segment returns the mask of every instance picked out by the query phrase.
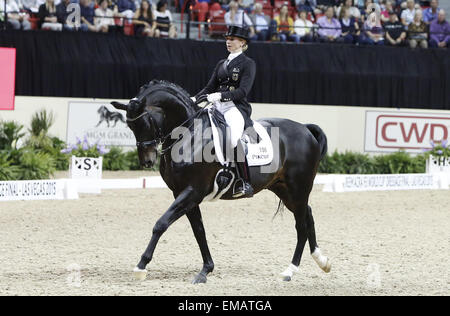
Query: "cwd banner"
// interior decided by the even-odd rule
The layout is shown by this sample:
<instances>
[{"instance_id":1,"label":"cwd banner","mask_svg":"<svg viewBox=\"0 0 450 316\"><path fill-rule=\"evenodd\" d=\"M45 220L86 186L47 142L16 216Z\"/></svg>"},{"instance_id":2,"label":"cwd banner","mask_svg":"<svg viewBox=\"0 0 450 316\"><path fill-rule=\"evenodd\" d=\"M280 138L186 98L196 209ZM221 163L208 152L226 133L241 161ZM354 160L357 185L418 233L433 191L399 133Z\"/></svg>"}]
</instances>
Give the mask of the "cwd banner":
<instances>
[{"instance_id":1,"label":"cwd banner","mask_svg":"<svg viewBox=\"0 0 450 316\"><path fill-rule=\"evenodd\" d=\"M80 140L87 139L92 144L96 143L107 146L120 146L122 147L135 146L136 142L133 132L126 126L126 112L117 110L113 106L108 103L94 102L69 102L68 111L67 142L70 144L75 144Z\"/></svg>"},{"instance_id":2,"label":"cwd banner","mask_svg":"<svg viewBox=\"0 0 450 316\"><path fill-rule=\"evenodd\" d=\"M15 86L15 78L16 56L16 48L0 48L0 106L0 110L14 110Z\"/></svg>"},{"instance_id":3,"label":"cwd banner","mask_svg":"<svg viewBox=\"0 0 450 316\"><path fill-rule=\"evenodd\" d=\"M425 149L431 149L431 141L435 142L440 142L443 140L448 140L450 135L450 113L446 114L391 112L367 111L366 114L365 139L365 152L394 152L399 150L403 150L413 153L420 153Z\"/></svg>"}]
</instances>

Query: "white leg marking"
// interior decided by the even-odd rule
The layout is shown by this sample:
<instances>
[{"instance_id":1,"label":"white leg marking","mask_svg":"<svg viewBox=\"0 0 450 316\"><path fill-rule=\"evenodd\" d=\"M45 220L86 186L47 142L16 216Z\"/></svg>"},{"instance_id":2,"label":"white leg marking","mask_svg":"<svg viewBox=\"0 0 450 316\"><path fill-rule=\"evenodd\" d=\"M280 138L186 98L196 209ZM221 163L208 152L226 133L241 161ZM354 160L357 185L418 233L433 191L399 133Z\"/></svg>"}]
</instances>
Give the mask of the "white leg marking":
<instances>
[{"instance_id":1,"label":"white leg marking","mask_svg":"<svg viewBox=\"0 0 450 316\"><path fill-rule=\"evenodd\" d=\"M280 274L283 276L283 280L286 281L291 281L292 278L294 274L295 273L299 271L299 268L296 266L292 264L290 264L288 268L283 272Z\"/></svg>"},{"instance_id":2,"label":"white leg marking","mask_svg":"<svg viewBox=\"0 0 450 316\"><path fill-rule=\"evenodd\" d=\"M322 254L319 248L316 248L312 255L313 258L319 266L324 272L329 273L331 269L331 264L328 258Z\"/></svg>"}]
</instances>

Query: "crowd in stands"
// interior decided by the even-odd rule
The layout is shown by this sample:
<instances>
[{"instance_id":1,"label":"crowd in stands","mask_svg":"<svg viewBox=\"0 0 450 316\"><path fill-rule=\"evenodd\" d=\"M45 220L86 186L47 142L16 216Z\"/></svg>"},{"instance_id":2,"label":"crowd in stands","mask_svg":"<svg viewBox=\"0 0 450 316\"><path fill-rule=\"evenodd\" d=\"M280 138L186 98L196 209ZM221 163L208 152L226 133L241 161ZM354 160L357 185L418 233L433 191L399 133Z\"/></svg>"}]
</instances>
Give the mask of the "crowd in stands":
<instances>
[{"instance_id":1,"label":"crowd in stands","mask_svg":"<svg viewBox=\"0 0 450 316\"><path fill-rule=\"evenodd\" d=\"M200 22L208 21L211 36L217 28L222 35L227 26L236 25L249 27L252 41L274 41L300 43L311 42L343 43L361 45L376 45L409 46L413 48L450 47L450 25L446 20L446 12L439 7L439 0L291 0L190 0L175 0L175 4L179 11L187 11L186 3L194 9L189 13ZM68 31L113 32L115 30L133 29L128 33L140 36L177 38L177 30L166 0L87 0L0 0L0 23L5 24L3 10L7 11L7 27L26 30L37 29Z\"/></svg>"}]
</instances>

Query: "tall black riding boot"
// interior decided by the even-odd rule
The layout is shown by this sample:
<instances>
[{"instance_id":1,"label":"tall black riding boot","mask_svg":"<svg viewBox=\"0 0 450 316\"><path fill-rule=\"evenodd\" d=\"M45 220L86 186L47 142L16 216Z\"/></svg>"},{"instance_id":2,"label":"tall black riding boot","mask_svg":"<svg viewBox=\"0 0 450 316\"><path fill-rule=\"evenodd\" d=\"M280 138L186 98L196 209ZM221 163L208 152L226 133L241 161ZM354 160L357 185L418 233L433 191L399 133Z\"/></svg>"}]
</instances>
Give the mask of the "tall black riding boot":
<instances>
[{"instance_id":1,"label":"tall black riding boot","mask_svg":"<svg viewBox=\"0 0 450 316\"><path fill-rule=\"evenodd\" d=\"M250 183L250 174L248 165L244 149L242 144L239 140L237 147L235 149L235 155L236 169L238 173L238 176L233 188L233 198L244 197L249 197L247 198L253 197L254 192L253 188Z\"/></svg>"}]
</instances>

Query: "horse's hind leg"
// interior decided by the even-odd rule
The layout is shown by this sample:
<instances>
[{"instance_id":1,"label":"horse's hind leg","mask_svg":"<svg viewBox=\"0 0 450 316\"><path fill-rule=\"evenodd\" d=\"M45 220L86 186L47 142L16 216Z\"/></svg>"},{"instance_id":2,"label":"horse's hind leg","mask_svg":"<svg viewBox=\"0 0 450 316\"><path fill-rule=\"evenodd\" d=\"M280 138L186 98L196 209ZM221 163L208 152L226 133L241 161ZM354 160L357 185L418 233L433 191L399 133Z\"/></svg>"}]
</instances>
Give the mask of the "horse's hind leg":
<instances>
[{"instance_id":1,"label":"horse's hind leg","mask_svg":"<svg viewBox=\"0 0 450 316\"><path fill-rule=\"evenodd\" d=\"M319 247L316 240L315 226L311 208L309 205L307 208L307 217L306 221L307 225L308 237L310 249L311 254L313 258L319 266L324 272L329 273L331 269L331 265L330 261L327 257L322 255Z\"/></svg>"},{"instance_id":2,"label":"horse's hind leg","mask_svg":"<svg viewBox=\"0 0 450 316\"><path fill-rule=\"evenodd\" d=\"M196 276L191 284L206 283L207 279L207 275L213 271L214 267L214 263L211 256L207 243L204 227L201 215L200 208L197 206L190 211L186 214L190 222L195 237L199 245L203 260L203 267L200 273Z\"/></svg>"}]
</instances>

